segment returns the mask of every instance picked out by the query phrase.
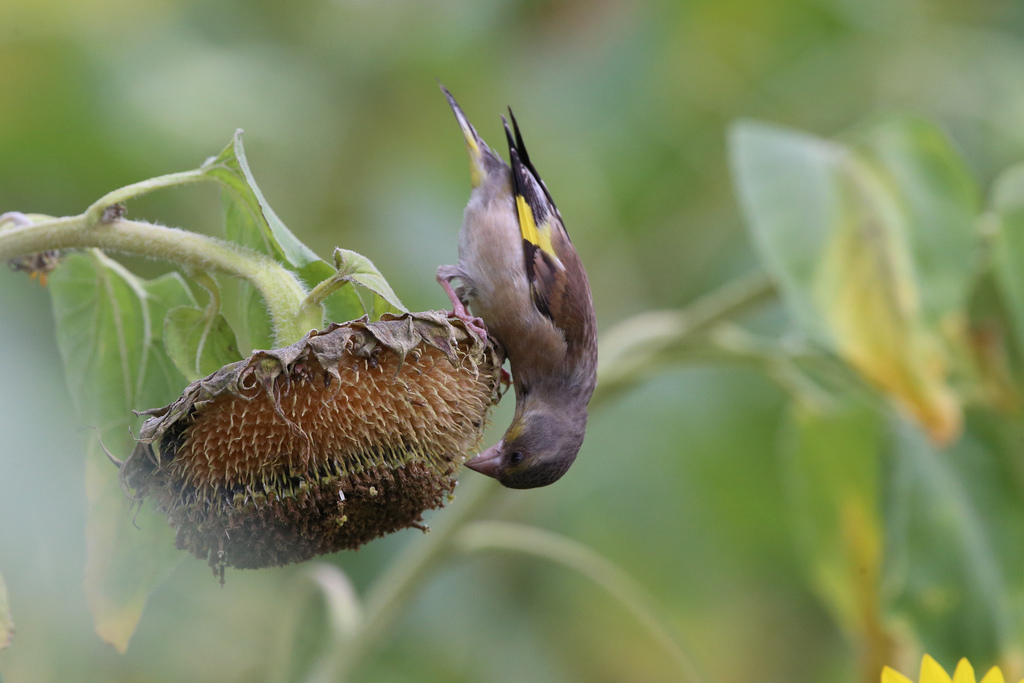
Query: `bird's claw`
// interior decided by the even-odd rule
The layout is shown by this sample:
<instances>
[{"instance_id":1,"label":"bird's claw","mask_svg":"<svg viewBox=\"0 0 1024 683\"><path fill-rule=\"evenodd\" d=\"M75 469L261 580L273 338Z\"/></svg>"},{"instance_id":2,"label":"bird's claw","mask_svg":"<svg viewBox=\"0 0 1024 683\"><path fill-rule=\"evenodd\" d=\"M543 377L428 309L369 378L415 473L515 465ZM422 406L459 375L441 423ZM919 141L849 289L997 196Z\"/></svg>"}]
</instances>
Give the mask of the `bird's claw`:
<instances>
[{"instance_id":1,"label":"bird's claw","mask_svg":"<svg viewBox=\"0 0 1024 683\"><path fill-rule=\"evenodd\" d=\"M470 315L462 301L451 286L449 279L439 274L437 280L448 296L452 304L453 308L448 317L454 317L462 321L468 330L480 338L482 342L486 344L489 340L489 336L484 322L481 318Z\"/></svg>"},{"instance_id":2,"label":"bird's claw","mask_svg":"<svg viewBox=\"0 0 1024 683\"><path fill-rule=\"evenodd\" d=\"M463 312L463 315L459 315L457 311L453 311L452 315L462 321L465 325L467 329L480 338L485 345L489 339L487 330L482 319L478 317L471 316Z\"/></svg>"}]
</instances>

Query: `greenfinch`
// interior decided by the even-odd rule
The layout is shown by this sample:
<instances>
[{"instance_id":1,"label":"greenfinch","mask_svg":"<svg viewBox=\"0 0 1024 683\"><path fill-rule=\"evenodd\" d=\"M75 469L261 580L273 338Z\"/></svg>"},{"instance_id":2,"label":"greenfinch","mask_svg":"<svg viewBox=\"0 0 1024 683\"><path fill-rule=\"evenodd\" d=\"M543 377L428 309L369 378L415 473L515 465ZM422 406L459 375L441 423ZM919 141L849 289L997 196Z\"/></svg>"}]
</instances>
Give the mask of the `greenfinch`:
<instances>
[{"instance_id":1,"label":"greenfinch","mask_svg":"<svg viewBox=\"0 0 1024 683\"><path fill-rule=\"evenodd\" d=\"M493 152L478 134L448 90L441 86L461 129L469 153L472 189L459 236L459 264L439 267L436 277L452 301L454 313L485 338L491 336L502 346L509 362L516 399L515 417L500 441L465 463L469 468L494 478L506 487L522 489L548 485L559 479L572 465L583 443L590 399L596 385L597 349L596 320L587 275L548 190L530 160L515 118L509 109L511 124L502 117L509 149L509 165ZM457 291L451 287L452 279L461 283Z\"/></svg>"}]
</instances>

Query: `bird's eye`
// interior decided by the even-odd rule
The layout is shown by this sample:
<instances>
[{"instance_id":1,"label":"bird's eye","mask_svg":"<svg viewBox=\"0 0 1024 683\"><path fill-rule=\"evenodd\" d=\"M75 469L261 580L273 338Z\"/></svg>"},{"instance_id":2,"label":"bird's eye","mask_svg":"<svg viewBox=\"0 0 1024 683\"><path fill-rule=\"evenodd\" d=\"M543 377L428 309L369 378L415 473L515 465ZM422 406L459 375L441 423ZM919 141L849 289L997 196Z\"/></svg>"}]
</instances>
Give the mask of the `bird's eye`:
<instances>
[{"instance_id":1,"label":"bird's eye","mask_svg":"<svg viewBox=\"0 0 1024 683\"><path fill-rule=\"evenodd\" d=\"M522 461L524 457L522 453L518 451L513 451L509 456L509 465L513 466L518 465Z\"/></svg>"}]
</instances>

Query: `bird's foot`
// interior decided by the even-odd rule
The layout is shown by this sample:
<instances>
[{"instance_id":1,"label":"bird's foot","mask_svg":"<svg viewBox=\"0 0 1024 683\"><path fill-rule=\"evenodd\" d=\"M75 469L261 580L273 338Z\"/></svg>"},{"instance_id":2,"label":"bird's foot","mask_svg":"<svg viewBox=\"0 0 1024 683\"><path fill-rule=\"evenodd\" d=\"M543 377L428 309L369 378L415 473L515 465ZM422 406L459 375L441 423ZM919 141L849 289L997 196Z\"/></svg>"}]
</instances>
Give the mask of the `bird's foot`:
<instances>
[{"instance_id":1,"label":"bird's foot","mask_svg":"<svg viewBox=\"0 0 1024 683\"><path fill-rule=\"evenodd\" d=\"M463 306L461 311L457 309L452 311L451 316L457 318L463 322L468 330L480 338L485 345L489 339L489 335L483 320L481 318L469 315Z\"/></svg>"},{"instance_id":2,"label":"bird's foot","mask_svg":"<svg viewBox=\"0 0 1024 683\"><path fill-rule=\"evenodd\" d=\"M445 291L451 301L453 308L449 316L457 318L463 322L469 331L476 335L486 344L489 340L489 336L484 322L481 318L470 315L462 301L452 287L448 279L439 275L437 279L439 283Z\"/></svg>"}]
</instances>

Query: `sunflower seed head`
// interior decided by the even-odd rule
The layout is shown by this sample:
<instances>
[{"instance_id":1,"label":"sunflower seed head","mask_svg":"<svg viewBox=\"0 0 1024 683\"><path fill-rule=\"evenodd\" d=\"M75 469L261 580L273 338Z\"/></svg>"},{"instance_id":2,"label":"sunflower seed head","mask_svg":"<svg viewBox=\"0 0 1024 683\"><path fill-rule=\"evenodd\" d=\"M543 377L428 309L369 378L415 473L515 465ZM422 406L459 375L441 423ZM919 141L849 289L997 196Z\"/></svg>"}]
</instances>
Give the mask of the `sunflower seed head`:
<instances>
[{"instance_id":1,"label":"sunflower seed head","mask_svg":"<svg viewBox=\"0 0 1024 683\"><path fill-rule=\"evenodd\" d=\"M380 322L355 321L314 331L292 346L254 354L188 386L179 399L165 407L148 411L136 447L120 469L122 485L137 502L149 497L166 515L177 532L177 545L206 560L222 575L224 566L251 568L287 564L342 549L353 549L374 538L410 526L422 527L422 511L443 506L455 487L457 470L479 443L490 410L498 398L501 356L458 321L438 311L383 317Z\"/></svg>"}]
</instances>

